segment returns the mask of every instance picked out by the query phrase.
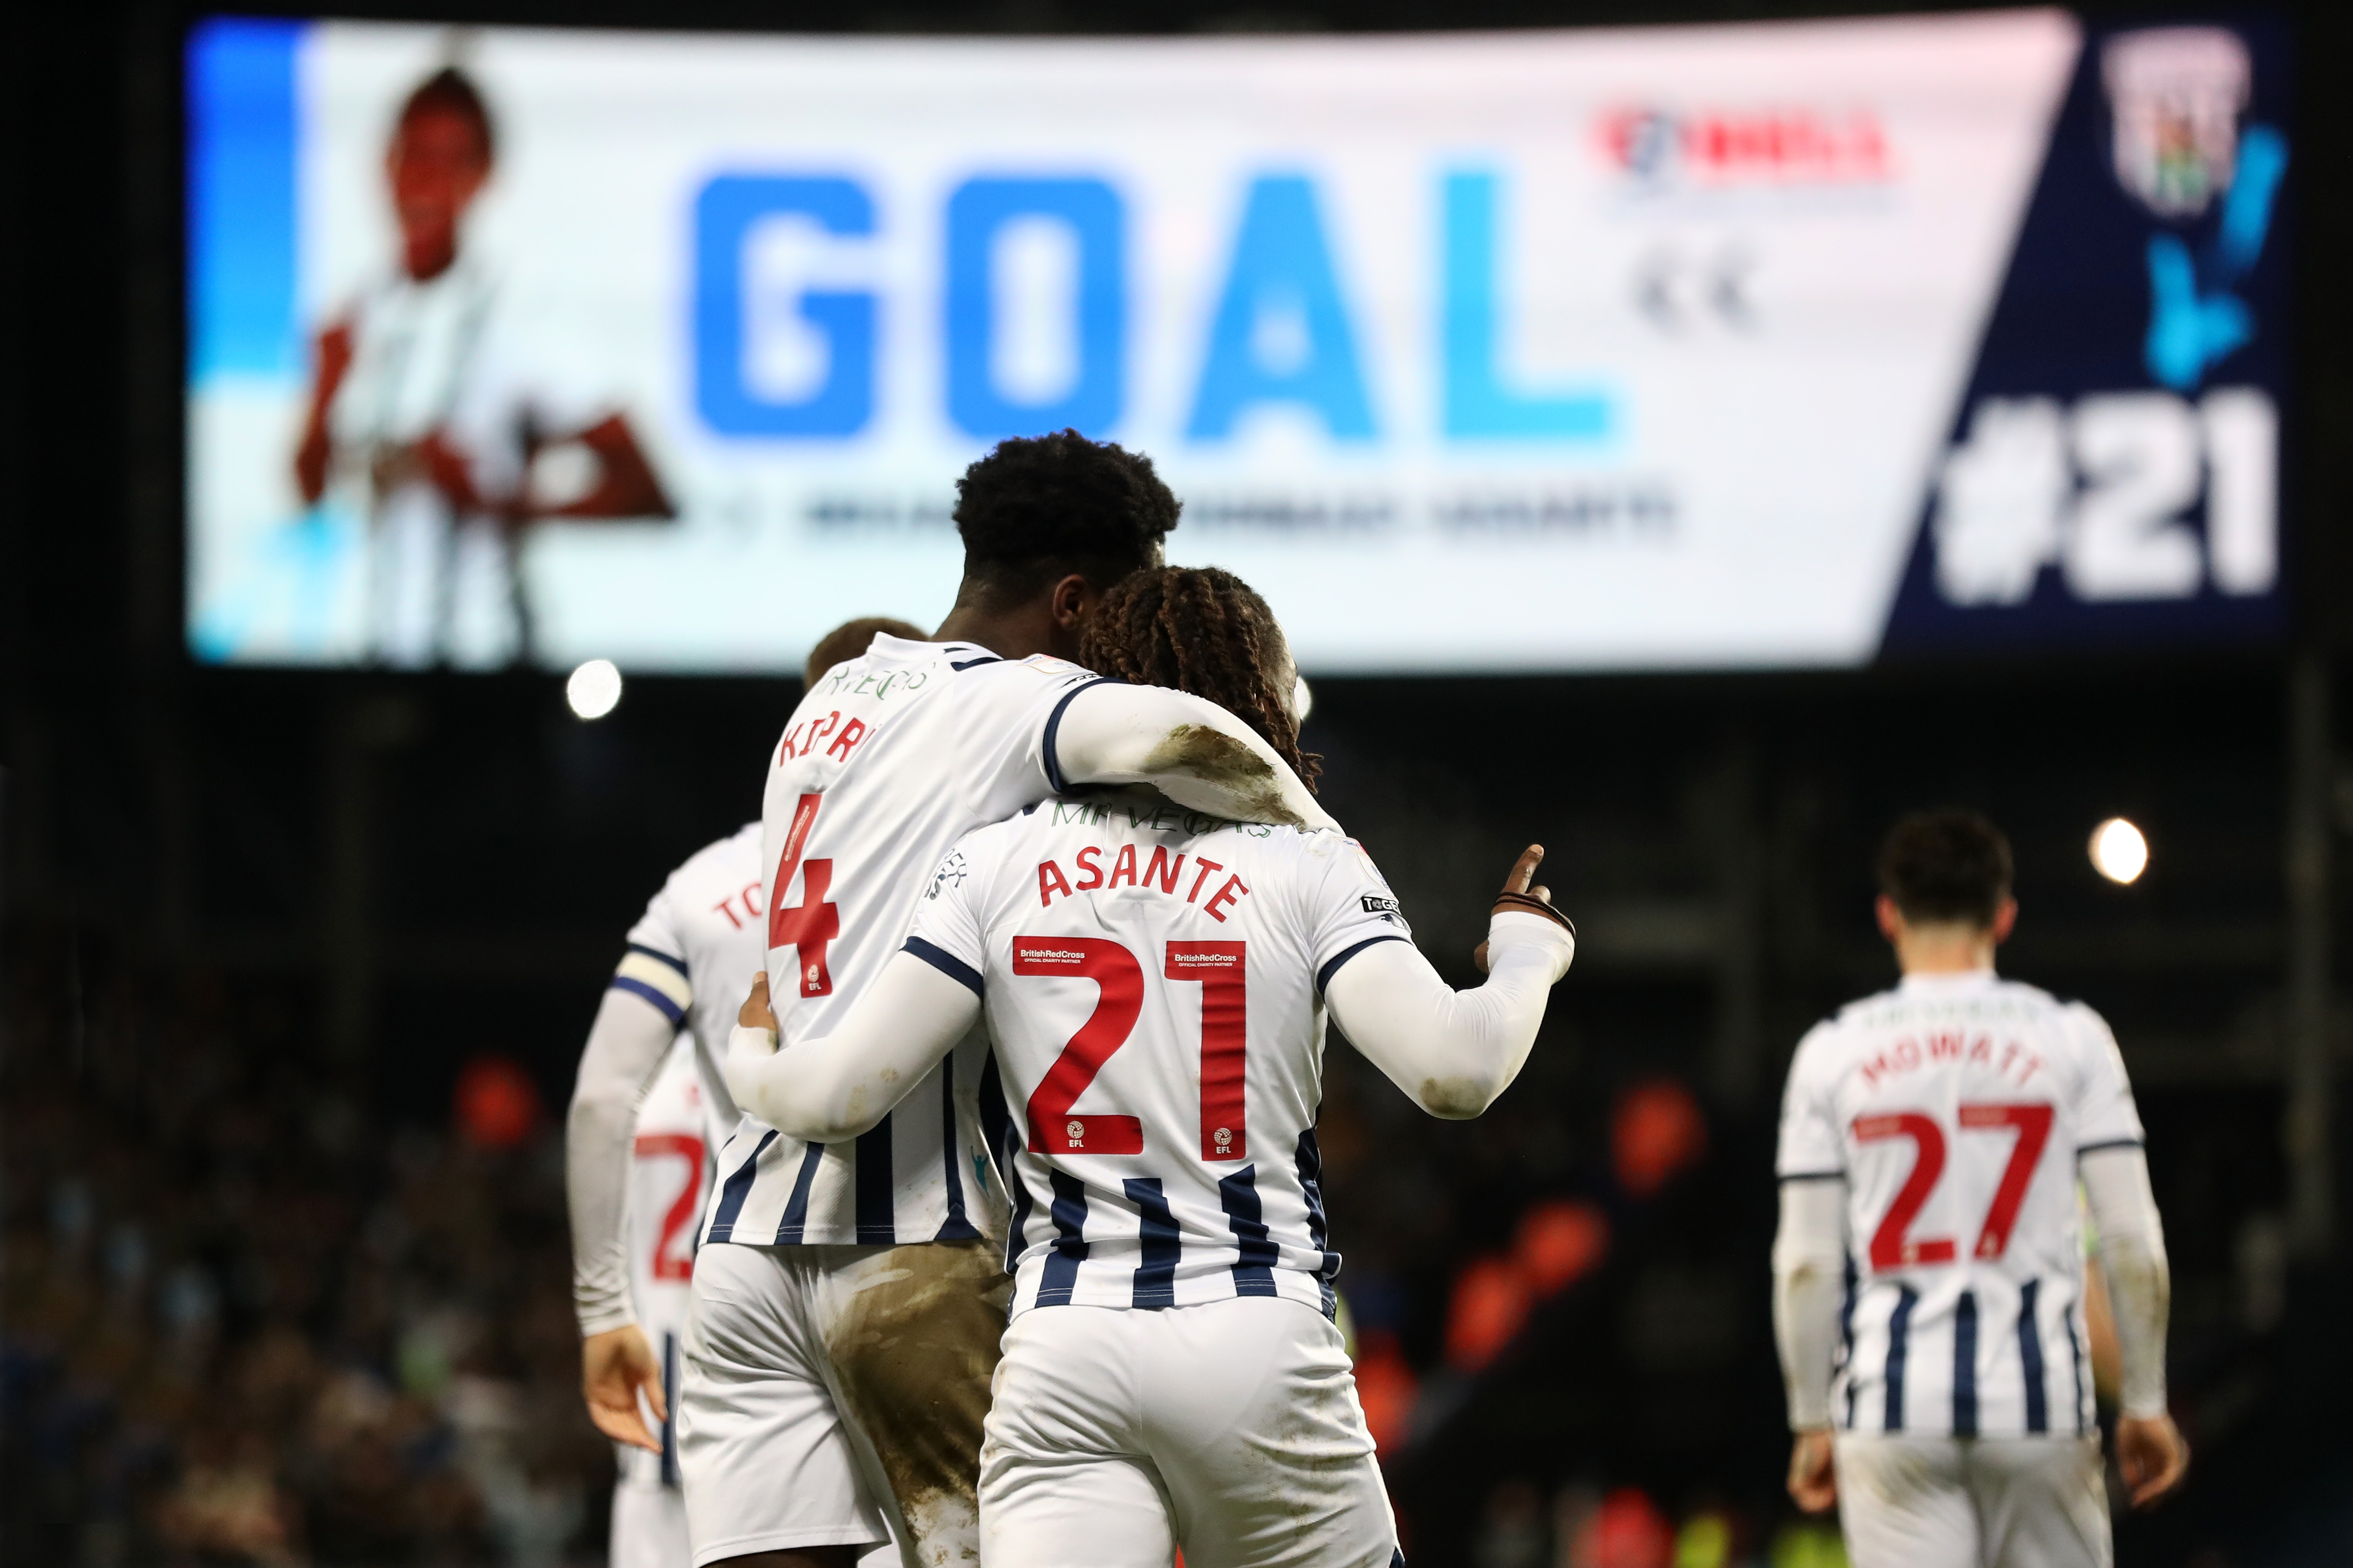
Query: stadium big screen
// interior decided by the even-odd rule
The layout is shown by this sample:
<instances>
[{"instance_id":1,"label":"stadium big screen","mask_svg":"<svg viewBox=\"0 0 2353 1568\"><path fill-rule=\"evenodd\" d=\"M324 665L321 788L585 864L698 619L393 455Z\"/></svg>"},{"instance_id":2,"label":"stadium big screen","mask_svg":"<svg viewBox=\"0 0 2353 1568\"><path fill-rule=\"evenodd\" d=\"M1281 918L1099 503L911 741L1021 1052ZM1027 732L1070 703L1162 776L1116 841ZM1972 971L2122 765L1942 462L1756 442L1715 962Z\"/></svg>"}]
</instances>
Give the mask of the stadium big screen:
<instances>
[{"instance_id":1,"label":"stadium big screen","mask_svg":"<svg viewBox=\"0 0 2353 1568\"><path fill-rule=\"evenodd\" d=\"M939 618L957 577L954 479L996 439L1069 426L1150 452L1187 504L1171 558L1230 566L1268 594L1312 673L1857 666L1892 651L2270 638L2282 624L2280 433L2285 374L2284 44L2265 27L2224 22L2105 32L2059 10L1949 17L1502 36L1012 41L657 35L215 19L189 36L188 638L197 658L219 663L562 668L595 656L646 671L786 671L846 614Z\"/></svg>"}]
</instances>

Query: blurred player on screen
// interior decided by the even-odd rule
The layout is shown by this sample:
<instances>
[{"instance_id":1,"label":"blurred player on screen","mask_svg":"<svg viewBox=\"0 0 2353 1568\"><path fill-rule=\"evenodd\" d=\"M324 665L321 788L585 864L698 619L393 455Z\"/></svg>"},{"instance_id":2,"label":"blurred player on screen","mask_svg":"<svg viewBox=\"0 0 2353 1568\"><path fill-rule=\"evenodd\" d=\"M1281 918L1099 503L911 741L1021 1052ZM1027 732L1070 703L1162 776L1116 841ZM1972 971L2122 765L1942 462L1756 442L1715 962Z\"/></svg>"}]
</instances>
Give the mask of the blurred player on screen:
<instances>
[{"instance_id":1,"label":"blurred player on screen","mask_svg":"<svg viewBox=\"0 0 2353 1568\"><path fill-rule=\"evenodd\" d=\"M592 1421L620 1446L609 1554L615 1568L686 1568L690 1548L670 1413L675 1403L696 1231L709 1189L710 1161L739 1118L716 1068L733 1005L764 958L757 823L700 850L670 878L634 928L585 1047L567 1125L567 1179L575 1258L575 1303L584 1338L584 1390ZM917 636L904 622L869 616L839 626L812 650L803 677L806 689L881 631Z\"/></svg>"},{"instance_id":2,"label":"blurred player on screen","mask_svg":"<svg viewBox=\"0 0 2353 1568\"><path fill-rule=\"evenodd\" d=\"M1116 582L1155 563L1178 506L1145 458L1067 432L1004 442L962 478L955 514L966 557L956 605L932 642L882 635L817 683L792 715L768 770L763 838L767 975L786 1039L827 1034L897 951L934 866L959 837L1073 784L1152 782L1186 805L1222 815L1327 827L1331 820L1267 742L1223 709L1182 692L1100 679L1072 662L1079 629ZM978 1034L908 1079L904 1100L852 1140L803 1140L747 1115L723 1151L695 1272L680 1419L681 1454L696 1560L836 1564L884 1537L888 1515L910 1568L955 1568L976 1561L980 1434L1009 1284L997 1260L1006 1205L978 1132L986 1042Z\"/></svg>"},{"instance_id":3,"label":"blurred player on screen","mask_svg":"<svg viewBox=\"0 0 2353 1568\"><path fill-rule=\"evenodd\" d=\"M1487 984L1458 996L1414 947L1388 885L1358 846L1334 834L1219 820L1148 792L1067 792L965 836L935 865L902 950L855 1006L776 1055L755 994L730 1051L730 1079L759 1116L819 1142L862 1137L966 1041L985 1012L996 1060L981 1073L983 1122L1013 1199L1007 1258L1016 1281L981 1465L981 1552L991 1568L1165 1568L1176 1548L1195 1563L1387 1568L1398 1554L1394 1522L1337 1329L1315 1136L1326 1006L1363 1052L1433 1115L1474 1117L1515 1077L1575 944L1567 923L1527 881L1542 851L1525 854L1491 918ZM1159 568L1139 574L1109 594L1082 636L1082 658L1134 680L1172 683L1223 703L1300 773L1293 663L1265 604L1229 574Z\"/></svg>"},{"instance_id":4,"label":"blurred player on screen","mask_svg":"<svg viewBox=\"0 0 2353 1568\"><path fill-rule=\"evenodd\" d=\"M547 342L532 341L491 270L460 250L465 217L494 171L495 138L491 110L471 78L455 67L440 69L411 91L397 115L384 166L401 242L394 268L319 333L308 414L293 462L301 500L313 507L334 487L345 486L367 521L367 655L402 668L449 662L477 668L531 660L532 615L517 553L522 531L533 518L668 518L674 513L627 419ZM575 494L553 500L532 494L532 466L542 450L569 444L587 452L596 477Z\"/></svg>"},{"instance_id":5,"label":"blurred player on screen","mask_svg":"<svg viewBox=\"0 0 2353 1568\"><path fill-rule=\"evenodd\" d=\"M2094 1225L2121 1364L2120 1469L2137 1505L2148 1506L2180 1481L2188 1453L2165 1407L2165 1345L2169 1283L2161 1226L2150 1192L2138 1118L2116 1043L2096 1013L1995 975L1993 952L2016 921L2008 842L1977 813L1943 810L1899 822L1881 852L1878 918L1904 972L1898 988L1854 1004L1805 1037L1789 1068L1778 1152L1782 1214L1774 1253L1775 1314L1795 1439L1788 1486L1801 1507L1838 1505L1855 1568L2105 1568L2113 1556L2085 1328L2078 1179Z\"/></svg>"}]
</instances>

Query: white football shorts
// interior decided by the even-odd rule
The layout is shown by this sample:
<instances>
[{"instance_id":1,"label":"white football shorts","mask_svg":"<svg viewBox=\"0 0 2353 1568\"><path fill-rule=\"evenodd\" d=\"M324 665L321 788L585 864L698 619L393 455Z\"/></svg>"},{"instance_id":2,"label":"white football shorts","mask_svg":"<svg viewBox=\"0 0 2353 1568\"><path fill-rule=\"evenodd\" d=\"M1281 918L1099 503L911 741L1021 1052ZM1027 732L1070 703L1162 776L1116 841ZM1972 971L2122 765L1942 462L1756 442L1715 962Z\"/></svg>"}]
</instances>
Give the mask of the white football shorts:
<instances>
[{"instance_id":1,"label":"white football shorts","mask_svg":"<svg viewBox=\"0 0 2353 1568\"><path fill-rule=\"evenodd\" d=\"M980 1489L982 1551L989 1568L1166 1568L1178 1546L1187 1561L1233 1568L1389 1568L1398 1552L1395 1522L1339 1332L1314 1308L1282 1298L1250 1297L1179 1308L1130 1310L1071 1305L1028 1310L1007 1331L987 1426Z\"/></svg>"},{"instance_id":2,"label":"white football shorts","mask_svg":"<svg viewBox=\"0 0 2353 1568\"><path fill-rule=\"evenodd\" d=\"M2095 1436L1998 1438L1841 1433L1833 1440L1841 1524L1852 1568L2111 1568L2113 1553L2100 1439Z\"/></svg>"},{"instance_id":3,"label":"white football shorts","mask_svg":"<svg viewBox=\"0 0 2353 1568\"><path fill-rule=\"evenodd\" d=\"M697 1254L677 1416L679 1459L696 1568L750 1553L837 1544L869 1546L897 1537L907 1568L971 1568L978 1563L976 1489L982 1424L1011 1289L991 1243L896 1246L706 1246Z\"/></svg>"},{"instance_id":4,"label":"white football shorts","mask_svg":"<svg viewBox=\"0 0 2353 1568\"><path fill-rule=\"evenodd\" d=\"M683 1494L674 1488L622 1481L616 1485L612 1497L608 1556L609 1568L689 1568L691 1554Z\"/></svg>"}]
</instances>

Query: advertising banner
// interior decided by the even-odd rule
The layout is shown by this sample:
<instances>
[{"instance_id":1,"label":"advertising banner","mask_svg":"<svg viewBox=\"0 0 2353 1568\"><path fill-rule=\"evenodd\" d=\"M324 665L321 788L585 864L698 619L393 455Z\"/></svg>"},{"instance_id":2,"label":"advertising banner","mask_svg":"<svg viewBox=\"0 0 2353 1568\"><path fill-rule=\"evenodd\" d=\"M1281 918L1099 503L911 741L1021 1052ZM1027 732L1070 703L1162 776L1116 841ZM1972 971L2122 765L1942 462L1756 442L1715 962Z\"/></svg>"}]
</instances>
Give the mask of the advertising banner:
<instances>
[{"instance_id":1,"label":"advertising banner","mask_svg":"<svg viewBox=\"0 0 2353 1568\"><path fill-rule=\"evenodd\" d=\"M1268 595L1310 673L1839 667L1894 652L2269 637L2280 626L2279 458L2285 284L2284 49L2263 30L2217 24L2103 34L2043 9L1935 18L1508 35L1024 41L724 37L216 19L188 39L188 637L204 661L483 668L610 658L629 670L792 670L819 635L857 614L938 621L958 579L955 479L997 439L1069 427L1148 453L1186 504L1169 558L1229 567Z\"/></svg>"}]
</instances>

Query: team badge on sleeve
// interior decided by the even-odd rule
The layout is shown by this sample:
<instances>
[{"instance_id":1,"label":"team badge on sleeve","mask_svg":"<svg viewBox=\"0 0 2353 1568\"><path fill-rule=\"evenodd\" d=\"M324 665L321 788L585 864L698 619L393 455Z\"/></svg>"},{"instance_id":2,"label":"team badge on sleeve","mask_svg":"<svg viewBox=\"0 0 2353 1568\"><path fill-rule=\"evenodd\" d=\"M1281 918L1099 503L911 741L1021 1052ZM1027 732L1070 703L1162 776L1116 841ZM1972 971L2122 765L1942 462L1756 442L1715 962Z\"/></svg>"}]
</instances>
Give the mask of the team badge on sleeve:
<instances>
[{"instance_id":1,"label":"team badge on sleeve","mask_svg":"<svg viewBox=\"0 0 2353 1568\"><path fill-rule=\"evenodd\" d=\"M960 849L951 851L936 870L924 895L927 900L936 900L946 889L960 887L969 873L968 862Z\"/></svg>"}]
</instances>

